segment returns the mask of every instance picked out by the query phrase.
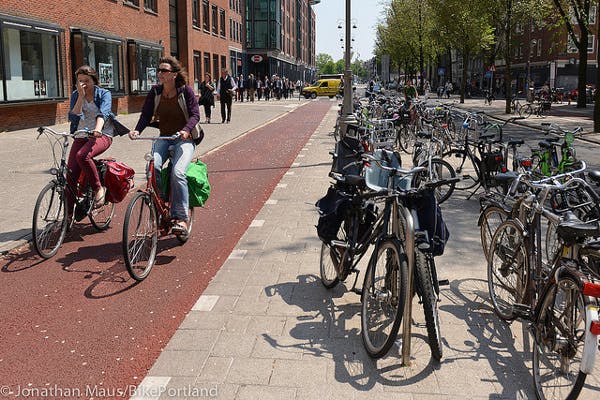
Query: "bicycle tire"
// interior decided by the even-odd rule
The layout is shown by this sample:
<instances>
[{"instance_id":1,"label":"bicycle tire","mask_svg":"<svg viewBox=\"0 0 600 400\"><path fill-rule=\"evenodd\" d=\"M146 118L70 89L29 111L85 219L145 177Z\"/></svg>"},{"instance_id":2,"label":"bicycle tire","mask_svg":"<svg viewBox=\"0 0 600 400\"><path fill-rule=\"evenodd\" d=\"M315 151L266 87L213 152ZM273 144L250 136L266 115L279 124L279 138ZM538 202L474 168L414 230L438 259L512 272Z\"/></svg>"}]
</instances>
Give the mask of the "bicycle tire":
<instances>
[{"instance_id":1,"label":"bicycle tire","mask_svg":"<svg viewBox=\"0 0 600 400\"><path fill-rule=\"evenodd\" d=\"M581 391L588 375L580 370L581 359L584 349L584 335L579 334L586 331L586 323L585 300L578 288L578 284L571 277L562 277L546 290L541 300L539 311L534 321L533 370L533 377L537 400L560 399L576 399ZM547 390L551 392L552 398L546 395ZM564 311L559 309L564 306Z\"/></svg>"},{"instance_id":2,"label":"bicycle tire","mask_svg":"<svg viewBox=\"0 0 600 400\"><path fill-rule=\"evenodd\" d=\"M114 215L115 205L116 204L107 201L100 207L91 209L88 215L91 223L97 230L102 231L108 229Z\"/></svg>"},{"instance_id":3,"label":"bicycle tire","mask_svg":"<svg viewBox=\"0 0 600 400\"><path fill-rule=\"evenodd\" d=\"M39 255L45 259L48 259L54 256L62 244L66 235L68 225L66 207L66 198L64 194L64 188L60 186L57 181L51 181L42 189L37 198L35 203L32 221L32 240L34 248Z\"/></svg>"},{"instance_id":4,"label":"bicycle tire","mask_svg":"<svg viewBox=\"0 0 600 400\"><path fill-rule=\"evenodd\" d=\"M122 244L125 263L130 276L137 281L141 281L147 277L151 270L154 264L157 250L158 236L158 221L155 207L150 196L147 193L139 192L134 195L127 208L124 220L123 229L123 239Z\"/></svg>"},{"instance_id":5,"label":"bicycle tire","mask_svg":"<svg viewBox=\"0 0 600 400\"><path fill-rule=\"evenodd\" d=\"M394 343L396 339L403 315L407 286L407 257L401 242L393 238L385 238L380 241L369 261L364 280L361 298L361 334L364 346L369 356L373 358L380 358L385 356ZM386 259L380 264L379 262L382 258Z\"/></svg>"},{"instance_id":6,"label":"bicycle tire","mask_svg":"<svg viewBox=\"0 0 600 400\"><path fill-rule=\"evenodd\" d=\"M486 260L489 260L489 251L492 242L493 236L500 224L508 218L509 214L506 210L501 207L494 205L489 205L482 211L479 223L482 248Z\"/></svg>"},{"instance_id":7,"label":"bicycle tire","mask_svg":"<svg viewBox=\"0 0 600 400\"><path fill-rule=\"evenodd\" d=\"M447 161L437 158L431 159L431 170L429 170L429 164L427 160L419 165L428 169L416 175L413 183L415 187L419 187L420 181L424 175L429 183L445 179L453 178L457 175L452 166ZM452 184L442 185L435 188L435 196L439 204L440 204L447 200L452 194L454 192L456 183L450 183Z\"/></svg>"},{"instance_id":8,"label":"bicycle tire","mask_svg":"<svg viewBox=\"0 0 600 400\"><path fill-rule=\"evenodd\" d=\"M522 116L526 118L528 118L532 115L533 111L532 105L530 104L526 104L522 106L521 107L519 113Z\"/></svg>"},{"instance_id":9,"label":"bicycle tire","mask_svg":"<svg viewBox=\"0 0 600 400\"><path fill-rule=\"evenodd\" d=\"M468 190L473 188L480 184L480 172L479 167L480 161L475 155L471 158L465 150L455 149L443 154L443 159L451 165L455 172L456 175L462 179L454 184L454 190Z\"/></svg>"},{"instance_id":10,"label":"bicycle tire","mask_svg":"<svg viewBox=\"0 0 600 400\"><path fill-rule=\"evenodd\" d=\"M187 230L185 234L181 234L175 235L177 239L182 245L184 244L189 240L194 222L194 208L189 206L188 211Z\"/></svg>"},{"instance_id":11,"label":"bicycle tire","mask_svg":"<svg viewBox=\"0 0 600 400\"><path fill-rule=\"evenodd\" d=\"M493 237L489 253L487 270L488 278L488 286L490 297L495 313L503 320L513 320L516 316L513 310L513 305L523 300L529 276L528 259L523 233L521 226L513 220L509 219L503 222L498 228Z\"/></svg>"},{"instance_id":12,"label":"bicycle tire","mask_svg":"<svg viewBox=\"0 0 600 400\"><path fill-rule=\"evenodd\" d=\"M434 272L435 266L433 258L428 256L417 248L415 251L415 283L417 287L417 292L420 296L424 312L429 345L433 359L440 361L443 355L443 349L441 341L441 334L439 316L437 302L438 304L439 285L433 280L438 278Z\"/></svg>"},{"instance_id":13,"label":"bicycle tire","mask_svg":"<svg viewBox=\"0 0 600 400\"><path fill-rule=\"evenodd\" d=\"M416 140L416 136L410 130L407 125L403 124L397 129L396 141L396 145L399 149L408 154L412 154Z\"/></svg>"}]
</instances>

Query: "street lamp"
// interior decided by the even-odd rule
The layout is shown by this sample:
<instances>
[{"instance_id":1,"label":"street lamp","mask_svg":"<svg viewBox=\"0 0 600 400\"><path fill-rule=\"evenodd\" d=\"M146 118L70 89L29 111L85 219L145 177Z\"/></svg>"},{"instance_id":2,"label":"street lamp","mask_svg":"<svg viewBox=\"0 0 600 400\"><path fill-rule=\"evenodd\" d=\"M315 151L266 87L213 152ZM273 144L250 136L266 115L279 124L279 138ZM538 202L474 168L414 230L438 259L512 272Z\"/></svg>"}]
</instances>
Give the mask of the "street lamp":
<instances>
[{"instance_id":1,"label":"street lamp","mask_svg":"<svg viewBox=\"0 0 600 400\"><path fill-rule=\"evenodd\" d=\"M351 59L351 40L352 42L351 33L351 29L356 27L356 25L351 18L351 0L346 0L345 3L346 10L345 15L345 45L344 52L345 68L343 82L344 88L342 108L342 112L343 116L340 121L340 127L343 136L346 133L347 125L355 121L353 114L352 95L352 82ZM337 24L341 30L341 22Z\"/></svg>"}]
</instances>

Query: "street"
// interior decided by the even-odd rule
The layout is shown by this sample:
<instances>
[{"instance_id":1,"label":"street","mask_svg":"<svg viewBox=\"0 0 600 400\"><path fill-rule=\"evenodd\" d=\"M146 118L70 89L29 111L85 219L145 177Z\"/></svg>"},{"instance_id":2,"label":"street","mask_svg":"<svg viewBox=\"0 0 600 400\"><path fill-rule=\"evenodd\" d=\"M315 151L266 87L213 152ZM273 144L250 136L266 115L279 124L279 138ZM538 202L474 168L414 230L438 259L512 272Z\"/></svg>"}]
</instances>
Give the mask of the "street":
<instances>
[{"instance_id":1,"label":"street","mask_svg":"<svg viewBox=\"0 0 600 400\"><path fill-rule=\"evenodd\" d=\"M316 235L317 215L314 204L327 190L337 102L321 99L301 102L270 117L248 132L235 125L221 143L208 144L202 159L208 166L213 192L205 208L197 210L191 241L180 247L174 239L160 239L158 262L147 280L137 284L126 273L121 254L122 214L129 198L117 206L116 216L108 232L97 233L87 223L77 226L54 258L43 261L25 245L2 256L2 284L0 383L9 386L15 395L19 389L52 387L80 389L83 398L102 398L101 391L85 392L90 388L104 388L107 394L133 385L150 394L164 388L162 394L145 398L193 398L192 388L220 399L394 398L429 399L465 398L526 399L534 397L531 374L531 350L524 322L504 323L495 316L488 300L486 273L477 224L478 202L457 191L442 207L451 235L444 255L436 259L440 279L449 279L451 285L442 288L440 315L445 355L439 365L431 361L421 306L414 301L411 366L401 366L398 343L385 358L375 361L366 356L360 336L360 297L347 291L354 279L327 291L319 280L319 257L321 244ZM118 158L131 161L138 173L144 169L140 153L129 140ZM599 374L589 376L580 399L597 398L600 391ZM531 142L543 135L537 130L507 128L505 135L521 135ZM590 153L592 165L600 165L595 143L578 144L578 155ZM262 106L252 104L238 107L240 118L248 120ZM212 129L225 133L226 125L205 126L209 137Z\"/></svg>"}]
</instances>

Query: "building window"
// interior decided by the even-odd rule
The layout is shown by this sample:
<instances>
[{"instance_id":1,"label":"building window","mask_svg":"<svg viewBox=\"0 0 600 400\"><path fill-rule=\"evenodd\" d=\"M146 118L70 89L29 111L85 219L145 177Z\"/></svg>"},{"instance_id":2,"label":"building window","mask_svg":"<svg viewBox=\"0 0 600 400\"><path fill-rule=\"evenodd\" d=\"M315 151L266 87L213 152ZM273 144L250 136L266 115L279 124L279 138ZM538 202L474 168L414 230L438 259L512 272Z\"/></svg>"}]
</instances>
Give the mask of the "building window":
<instances>
[{"instance_id":1,"label":"building window","mask_svg":"<svg viewBox=\"0 0 600 400\"><path fill-rule=\"evenodd\" d=\"M144 6L145 10L151 11L155 13L159 12L158 11L157 4L157 0L144 0Z\"/></svg>"},{"instance_id":2,"label":"building window","mask_svg":"<svg viewBox=\"0 0 600 400\"><path fill-rule=\"evenodd\" d=\"M596 21L596 16L597 6L590 6L589 11L589 18L588 16L589 25L595 25Z\"/></svg>"},{"instance_id":3,"label":"building window","mask_svg":"<svg viewBox=\"0 0 600 400\"><path fill-rule=\"evenodd\" d=\"M206 31L210 31L210 25L209 21L210 17L210 9L208 0L203 0L203 8L202 12L203 12L202 18L203 24L203 29Z\"/></svg>"},{"instance_id":4,"label":"building window","mask_svg":"<svg viewBox=\"0 0 600 400\"><path fill-rule=\"evenodd\" d=\"M194 83L194 89L196 93L198 92L199 88L199 83L200 83L202 79L201 64L201 53L198 51L194 51L193 55L194 77L193 81Z\"/></svg>"},{"instance_id":5,"label":"building window","mask_svg":"<svg viewBox=\"0 0 600 400\"><path fill-rule=\"evenodd\" d=\"M226 68L226 57L227 56L223 55L219 58L221 58L221 64L222 68Z\"/></svg>"},{"instance_id":6,"label":"building window","mask_svg":"<svg viewBox=\"0 0 600 400\"><path fill-rule=\"evenodd\" d=\"M37 26L34 21L5 21L0 19L0 32L4 54L0 55L0 97L0 102L24 100L30 100L62 97L62 80L59 74L59 63L62 57L60 52L61 44L60 36L61 32L58 28ZM4 83L7 87L4 93ZM5 65L2 71L1 65Z\"/></svg>"},{"instance_id":7,"label":"building window","mask_svg":"<svg viewBox=\"0 0 600 400\"><path fill-rule=\"evenodd\" d=\"M74 46L73 50L75 55L74 59L73 70L77 68L82 64L86 64L95 68L98 73L101 86L115 92L123 92L122 48L123 44L122 40L105 36L99 34L88 32L82 32L78 30L73 30L73 40Z\"/></svg>"},{"instance_id":8,"label":"building window","mask_svg":"<svg viewBox=\"0 0 600 400\"><path fill-rule=\"evenodd\" d=\"M200 9L199 0L192 0L192 26L198 28L200 28Z\"/></svg>"},{"instance_id":9,"label":"building window","mask_svg":"<svg viewBox=\"0 0 600 400\"><path fill-rule=\"evenodd\" d=\"M218 9L216 5L212 5L212 33L216 35L217 33L218 35Z\"/></svg>"},{"instance_id":10,"label":"building window","mask_svg":"<svg viewBox=\"0 0 600 400\"><path fill-rule=\"evenodd\" d=\"M210 54L205 52L203 56L203 66L204 74L209 73L211 73L211 67ZM218 79L218 75L210 74L212 75L214 79Z\"/></svg>"},{"instance_id":11,"label":"building window","mask_svg":"<svg viewBox=\"0 0 600 400\"><path fill-rule=\"evenodd\" d=\"M140 4L139 0L123 0L123 3L129 5L139 8L139 4Z\"/></svg>"},{"instance_id":12,"label":"building window","mask_svg":"<svg viewBox=\"0 0 600 400\"><path fill-rule=\"evenodd\" d=\"M219 75L219 57L217 54L213 54L213 76L218 77Z\"/></svg>"},{"instance_id":13,"label":"building window","mask_svg":"<svg viewBox=\"0 0 600 400\"><path fill-rule=\"evenodd\" d=\"M223 37L225 37L226 33L226 29L225 24L226 20L225 15L225 11L224 9L220 9L219 11L220 27L220 35Z\"/></svg>"},{"instance_id":14,"label":"building window","mask_svg":"<svg viewBox=\"0 0 600 400\"><path fill-rule=\"evenodd\" d=\"M154 85L158 84L157 71L160 59L164 50L162 46L137 42L133 40L128 40L128 53L135 55L134 59L130 59L129 69L131 72L131 92L148 92Z\"/></svg>"},{"instance_id":15,"label":"building window","mask_svg":"<svg viewBox=\"0 0 600 400\"><path fill-rule=\"evenodd\" d=\"M537 56L541 56L542 50L542 40L541 38L537 40Z\"/></svg>"},{"instance_id":16,"label":"building window","mask_svg":"<svg viewBox=\"0 0 600 400\"><path fill-rule=\"evenodd\" d=\"M590 53L594 53L595 35L589 35L588 38L587 52Z\"/></svg>"}]
</instances>

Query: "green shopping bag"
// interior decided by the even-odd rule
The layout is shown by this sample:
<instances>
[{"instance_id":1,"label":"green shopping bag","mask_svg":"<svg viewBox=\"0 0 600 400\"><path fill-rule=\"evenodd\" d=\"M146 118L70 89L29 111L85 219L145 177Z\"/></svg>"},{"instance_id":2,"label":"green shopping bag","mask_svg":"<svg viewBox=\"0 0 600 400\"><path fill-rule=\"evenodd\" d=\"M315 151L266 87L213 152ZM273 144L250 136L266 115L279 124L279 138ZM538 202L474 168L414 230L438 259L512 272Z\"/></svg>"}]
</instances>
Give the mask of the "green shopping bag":
<instances>
[{"instance_id":1,"label":"green shopping bag","mask_svg":"<svg viewBox=\"0 0 600 400\"><path fill-rule=\"evenodd\" d=\"M208 179L207 167L206 164L199 160L198 160L189 164L186 174L188 184L189 202L189 207L202 207L210 195L211 188ZM165 189L165 193L169 193L169 186L170 170L171 168L170 163L167 167L162 169L161 174L163 186Z\"/></svg>"}]
</instances>

